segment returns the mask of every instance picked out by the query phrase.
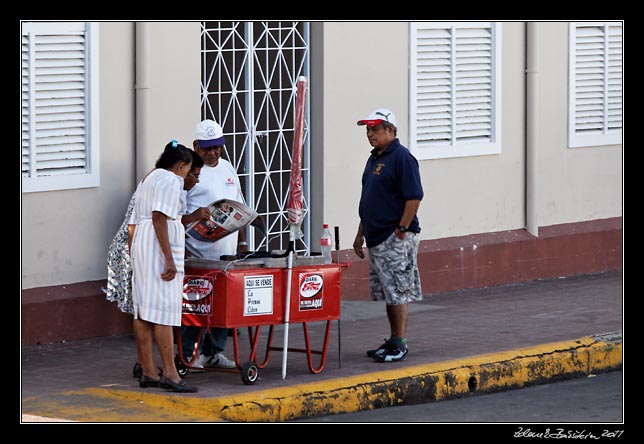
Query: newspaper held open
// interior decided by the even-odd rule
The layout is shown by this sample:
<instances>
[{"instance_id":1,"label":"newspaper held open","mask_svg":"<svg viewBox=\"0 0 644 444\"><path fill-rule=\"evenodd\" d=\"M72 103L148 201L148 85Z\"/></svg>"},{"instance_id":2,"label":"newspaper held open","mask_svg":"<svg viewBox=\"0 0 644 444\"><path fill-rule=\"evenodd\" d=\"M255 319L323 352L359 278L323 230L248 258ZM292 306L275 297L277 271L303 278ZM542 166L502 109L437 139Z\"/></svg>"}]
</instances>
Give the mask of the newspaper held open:
<instances>
[{"instance_id":1,"label":"newspaper held open","mask_svg":"<svg viewBox=\"0 0 644 444\"><path fill-rule=\"evenodd\" d=\"M186 228L186 234L192 238L200 241L213 242L249 225L258 216L257 212L240 202L228 199L221 199L214 202L208 206L210 213L210 218L206 220L201 219L190 224Z\"/></svg>"}]
</instances>

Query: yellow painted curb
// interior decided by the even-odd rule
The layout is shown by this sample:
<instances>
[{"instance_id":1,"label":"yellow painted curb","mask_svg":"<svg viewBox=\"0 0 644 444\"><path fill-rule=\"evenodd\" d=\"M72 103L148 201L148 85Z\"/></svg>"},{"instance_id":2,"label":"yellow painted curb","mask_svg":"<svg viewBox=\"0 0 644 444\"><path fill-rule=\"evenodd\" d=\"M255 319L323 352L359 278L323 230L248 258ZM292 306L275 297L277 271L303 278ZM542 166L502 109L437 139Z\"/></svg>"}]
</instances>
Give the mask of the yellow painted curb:
<instances>
[{"instance_id":1,"label":"yellow painted curb","mask_svg":"<svg viewBox=\"0 0 644 444\"><path fill-rule=\"evenodd\" d=\"M36 402L31 405L39 411L28 412L23 409L23 413L93 422L207 422L218 421L243 422L278 422L331 414L345 413L413 403L436 401L479 393L500 391L619 369L622 365L621 333L618 340L606 340L595 336L455 360L412 366L344 378L277 388L225 397L208 398L181 397L108 389L91 389L66 393L70 400L63 406L49 406ZM80 397L91 397L95 402L81 401ZM75 404L86 404L82 412Z\"/></svg>"},{"instance_id":2,"label":"yellow painted curb","mask_svg":"<svg viewBox=\"0 0 644 444\"><path fill-rule=\"evenodd\" d=\"M421 365L322 382L269 390L263 392L218 399L224 407L221 411L221 417L229 421L283 421L306 417L352 412L412 403L434 401L457 397L470 393L499 391L568 378L622 368L622 343L610 343L587 337L576 340L552 343L532 347L438 363Z\"/></svg>"}]
</instances>

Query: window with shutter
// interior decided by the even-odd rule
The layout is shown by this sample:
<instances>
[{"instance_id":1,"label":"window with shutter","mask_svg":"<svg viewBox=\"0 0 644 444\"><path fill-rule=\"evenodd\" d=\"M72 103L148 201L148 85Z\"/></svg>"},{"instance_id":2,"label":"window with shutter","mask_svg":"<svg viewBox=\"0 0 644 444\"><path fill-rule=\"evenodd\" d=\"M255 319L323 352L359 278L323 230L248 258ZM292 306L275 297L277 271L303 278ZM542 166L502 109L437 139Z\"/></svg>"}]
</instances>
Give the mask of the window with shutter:
<instances>
[{"instance_id":1,"label":"window with shutter","mask_svg":"<svg viewBox=\"0 0 644 444\"><path fill-rule=\"evenodd\" d=\"M21 52L22 130L21 144L22 160L22 192L29 192L94 187L99 185L98 122L97 29L95 24L76 22L24 22L21 28L22 48Z\"/></svg>"},{"instance_id":2,"label":"window with shutter","mask_svg":"<svg viewBox=\"0 0 644 444\"><path fill-rule=\"evenodd\" d=\"M412 23L410 29L410 147L418 159L428 159L480 155L500 153L500 114L498 108L501 99L500 78L500 24L479 22L465 23Z\"/></svg>"},{"instance_id":3,"label":"window with shutter","mask_svg":"<svg viewBox=\"0 0 644 444\"><path fill-rule=\"evenodd\" d=\"M569 29L569 147L577 147L622 144L622 23L595 23L571 23Z\"/></svg>"}]
</instances>

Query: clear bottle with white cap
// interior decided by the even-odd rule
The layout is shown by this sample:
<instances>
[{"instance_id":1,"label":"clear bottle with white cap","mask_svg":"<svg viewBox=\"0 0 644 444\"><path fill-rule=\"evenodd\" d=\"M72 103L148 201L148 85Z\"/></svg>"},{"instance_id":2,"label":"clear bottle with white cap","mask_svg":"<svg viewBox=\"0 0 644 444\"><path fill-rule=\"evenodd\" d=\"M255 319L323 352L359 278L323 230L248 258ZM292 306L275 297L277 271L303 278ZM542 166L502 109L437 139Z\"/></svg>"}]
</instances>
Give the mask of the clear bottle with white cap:
<instances>
[{"instance_id":1,"label":"clear bottle with white cap","mask_svg":"<svg viewBox=\"0 0 644 444\"><path fill-rule=\"evenodd\" d=\"M332 258L331 254L332 248L332 240L331 235L328 224L323 224L323 227L321 235L320 242L321 252L324 259L323 263L328 264L332 263Z\"/></svg>"}]
</instances>

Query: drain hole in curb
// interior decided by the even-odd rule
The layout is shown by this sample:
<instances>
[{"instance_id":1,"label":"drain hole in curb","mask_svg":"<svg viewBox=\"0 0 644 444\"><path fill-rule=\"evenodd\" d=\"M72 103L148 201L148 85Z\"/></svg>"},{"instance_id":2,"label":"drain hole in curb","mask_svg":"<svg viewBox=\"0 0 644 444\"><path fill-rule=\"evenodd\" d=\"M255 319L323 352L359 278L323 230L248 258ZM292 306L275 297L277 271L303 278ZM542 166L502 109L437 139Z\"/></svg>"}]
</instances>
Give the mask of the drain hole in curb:
<instances>
[{"instance_id":1,"label":"drain hole in curb","mask_svg":"<svg viewBox=\"0 0 644 444\"><path fill-rule=\"evenodd\" d=\"M472 392L476 391L477 387L478 384L475 376L471 376L468 381L468 387L470 392Z\"/></svg>"}]
</instances>

